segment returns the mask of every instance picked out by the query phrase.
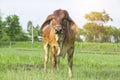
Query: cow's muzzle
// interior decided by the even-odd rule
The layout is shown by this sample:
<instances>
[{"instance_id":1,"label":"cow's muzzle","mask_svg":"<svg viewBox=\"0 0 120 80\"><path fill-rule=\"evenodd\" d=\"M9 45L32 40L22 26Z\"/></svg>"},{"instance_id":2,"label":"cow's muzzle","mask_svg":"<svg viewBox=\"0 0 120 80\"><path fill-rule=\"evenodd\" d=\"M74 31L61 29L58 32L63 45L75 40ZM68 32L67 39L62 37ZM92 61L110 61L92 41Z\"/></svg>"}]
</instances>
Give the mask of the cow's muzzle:
<instances>
[{"instance_id":1,"label":"cow's muzzle","mask_svg":"<svg viewBox=\"0 0 120 80\"><path fill-rule=\"evenodd\" d=\"M63 30L61 26L56 26L55 30L55 34L62 34L63 32Z\"/></svg>"},{"instance_id":2,"label":"cow's muzzle","mask_svg":"<svg viewBox=\"0 0 120 80\"><path fill-rule=\"evenodd\" d=\"M55 29L55 34L62 34L62 29Z\"/></svg>"}]
</instances>

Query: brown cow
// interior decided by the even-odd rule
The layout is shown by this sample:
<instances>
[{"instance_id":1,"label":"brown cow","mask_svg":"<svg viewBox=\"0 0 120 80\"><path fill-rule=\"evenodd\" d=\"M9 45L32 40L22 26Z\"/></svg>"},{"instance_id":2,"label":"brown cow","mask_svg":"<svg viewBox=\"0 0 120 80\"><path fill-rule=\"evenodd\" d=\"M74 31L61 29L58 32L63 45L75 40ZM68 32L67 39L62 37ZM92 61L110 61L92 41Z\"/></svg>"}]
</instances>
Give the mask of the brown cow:
<instances>
[{"instance_id":1,"label":"brown cow","mask_svg":"<svg viewBox=\"0 0 120 80\"><path fill-rule=\"evenodd\" d=\"M78 28L74 22L70 17L67 11L65 10L57 9L59 10L54 11L54 13L48 16L46 20L42 25L40 30L42 33L44 48L44 70L46 71L47 62L49 49L50 49L50 55L52 63L52 67L56 67L57 69L58 70L59 70L60 56L62 56L64 58L67 52L68 60L68 65L69 77L72 77L72 67L73 61L74 45L76 33L78 29Z\"/></svg>"}]
</instances>

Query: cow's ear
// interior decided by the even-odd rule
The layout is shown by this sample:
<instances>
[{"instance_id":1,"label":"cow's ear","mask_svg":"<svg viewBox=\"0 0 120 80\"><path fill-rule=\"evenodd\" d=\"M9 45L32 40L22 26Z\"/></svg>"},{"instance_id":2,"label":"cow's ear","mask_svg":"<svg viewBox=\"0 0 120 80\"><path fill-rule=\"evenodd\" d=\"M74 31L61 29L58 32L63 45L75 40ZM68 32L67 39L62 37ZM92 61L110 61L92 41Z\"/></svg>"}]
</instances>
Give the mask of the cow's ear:
<instances>
[{"instance_id":1,"label":"cow's ear","mask_svg":"<svg viewBox=\"0 0 120 80\"><path fill-rule=\"evenodd\" d=\"M79 30L77 25L73 22L72 21L71 28L74 32L76 34L77 34Z\"/></svg>"},{"instance_id":2,"label":"cow's ear","mask_svg":"<svg viewBox=\"0 0 120 80\"><path fill-rule=\"evenodd\" d=\"M49 15L44 22L41 27L40 29L41 33L45 27L47 27L48 24L49 26L51 19L52 21L52 15Z\"/></svg>"},{"instance_id":3,"label":"cow's ear","mask_svg":"<svg viewBox=\"0 0 120 80\"><path fill-rule=\"evenodd\" d=\"M70 27L74 32L75 34L78 33L78 29L79 31L78 27L74 21L69 17L68 18L68 19L70 23Z\"/></svg>"}]
</instances>

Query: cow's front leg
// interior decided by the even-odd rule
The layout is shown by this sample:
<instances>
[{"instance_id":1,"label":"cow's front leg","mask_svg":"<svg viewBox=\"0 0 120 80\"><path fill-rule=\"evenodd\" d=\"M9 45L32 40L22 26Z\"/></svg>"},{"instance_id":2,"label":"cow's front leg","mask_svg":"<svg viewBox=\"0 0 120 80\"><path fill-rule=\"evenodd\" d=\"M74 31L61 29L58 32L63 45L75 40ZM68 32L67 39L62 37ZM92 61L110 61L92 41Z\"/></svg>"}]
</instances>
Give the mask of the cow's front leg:
<instances>
[{"instance_id":1,"label":"cow's front leg","mask_svg":"<svg viewBox=\"0 0 120 80\"><path fill-rule=\"evenodd\" d=\"M48 70L47 69L48 56L48 44L44 44L44 71Z\"/></svg>"},{"instance_id":2,"label":"cow's front leg","mask_svg":"<svg viewBox=\"0 0 120 80\"><path fill-rule=\"evenodd\" d=\"M56 58L55 53L55 49L52 45L50 48L50 53L51 61L52 65L51 66L53 70L56 66Z\"/></svg>"},{"instance_id":3,"label":"cow's front leg","mask_svg":"<svg viewBox=\"0 0 120 80\"><path fill-rule=\"evenodd\" d=\"M55 48L56 54L57 52L56 59L56 66L58 72L59 70L60 58L60 51L61 53L60 47L56 47L58 48Z\"/></svg>"},{"instance_id":4,"label":"cow's front leg","mask_svg":"<svg viewBox=\"0 0 120 80\"><path fill-rule=\"evenodd\" d=\"M59 67L60 61L60 56L57 55L56 58L56 65L57 71L59 71Z\"/></svg>"},{"instance_id":5,"label":"cow's front leg","mask_svg":"<svg viewBox=\"0 0 120 80\"><path fill-rule=\"evenodd\" d=\"M68 51L68 71L70 79L72 76L72 70L73 60L74 48L75 47L71 47Z\"/></svg>"}]
</instances>

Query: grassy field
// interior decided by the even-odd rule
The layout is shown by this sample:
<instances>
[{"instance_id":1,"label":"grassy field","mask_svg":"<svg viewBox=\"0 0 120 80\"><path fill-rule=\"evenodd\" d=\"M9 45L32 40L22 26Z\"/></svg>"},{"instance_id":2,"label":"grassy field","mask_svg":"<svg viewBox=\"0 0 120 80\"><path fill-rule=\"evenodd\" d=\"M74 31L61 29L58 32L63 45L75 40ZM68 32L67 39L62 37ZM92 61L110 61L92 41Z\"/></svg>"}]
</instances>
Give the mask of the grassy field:
<instances>
[{"instance_id":1,"label":"grassy field","mask_svg":"<svg viewBox=\"0 0 120 80\"><path fill-rule=\"evenodd\" d=\"M46 73L43 72L43 68L44 54L42 44L37 42L32 45L30 42L20 42L16 43L13 43L10 49L8 46L2 46L0 49L0 80L69 80L67 70L67 58L63 59L61 57L60 72L57 72L51 73L50 62L49 60L48 68L48 72ZM101 43L76 43L75 46L76 46L75 51L73 69L73 76L72 80L120 80L120 44Z\"/></svg>"}]
</instances>

